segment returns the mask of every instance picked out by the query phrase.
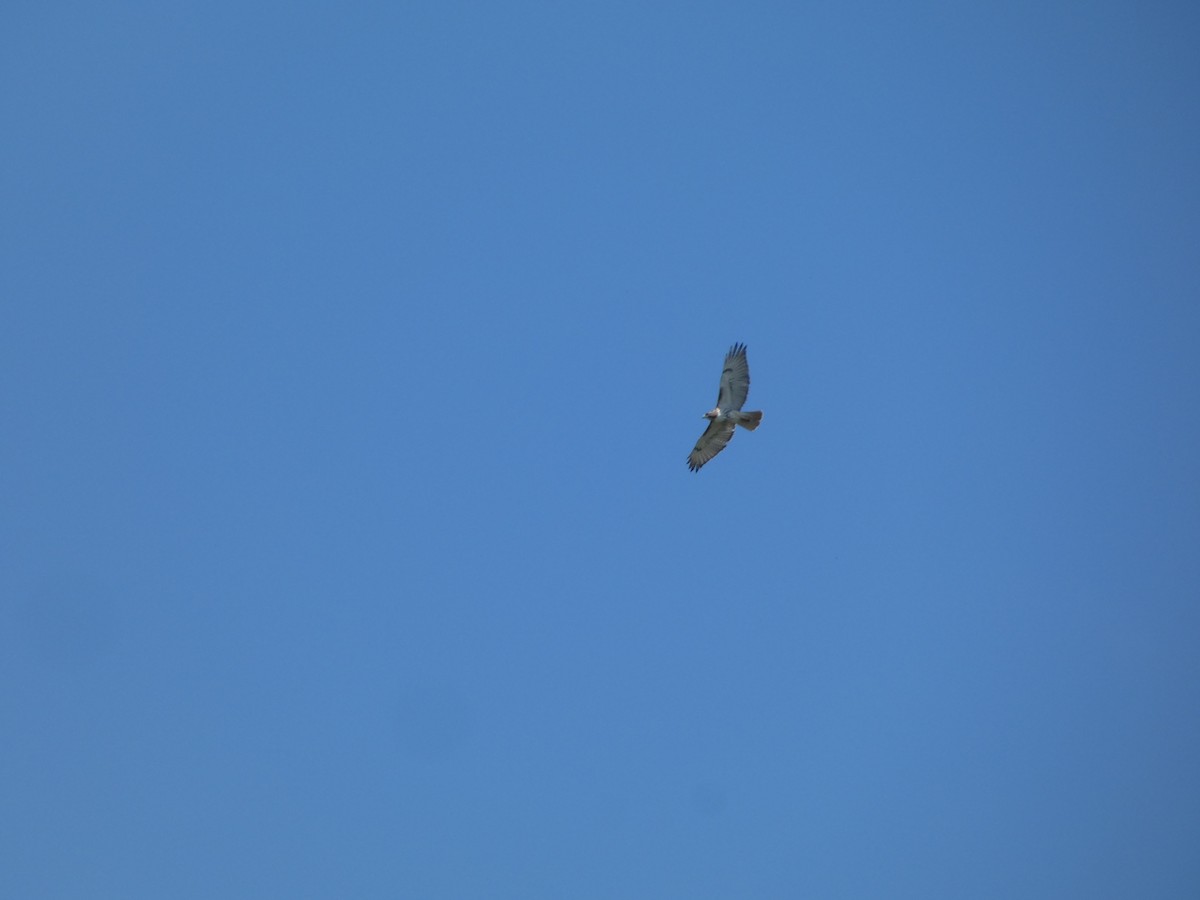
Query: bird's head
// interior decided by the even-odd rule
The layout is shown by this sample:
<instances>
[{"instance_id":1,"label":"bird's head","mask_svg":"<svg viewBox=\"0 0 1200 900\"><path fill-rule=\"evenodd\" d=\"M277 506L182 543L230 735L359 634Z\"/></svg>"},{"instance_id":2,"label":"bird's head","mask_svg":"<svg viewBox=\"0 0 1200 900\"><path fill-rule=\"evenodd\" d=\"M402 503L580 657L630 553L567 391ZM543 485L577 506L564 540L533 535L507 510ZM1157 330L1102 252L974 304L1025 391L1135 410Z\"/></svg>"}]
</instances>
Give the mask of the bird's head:
<instances>
[{"instance_id":1,"label":"bird's head","mask_svg":"<svg viewBox=\"0 0 1200 900\"><path fill-rule=\"evenodd\" d=\"M712 419L716 418L721 415L721 411L719 407L716 407L703 415L702 418Z\"/></svg>"}]
</instances>

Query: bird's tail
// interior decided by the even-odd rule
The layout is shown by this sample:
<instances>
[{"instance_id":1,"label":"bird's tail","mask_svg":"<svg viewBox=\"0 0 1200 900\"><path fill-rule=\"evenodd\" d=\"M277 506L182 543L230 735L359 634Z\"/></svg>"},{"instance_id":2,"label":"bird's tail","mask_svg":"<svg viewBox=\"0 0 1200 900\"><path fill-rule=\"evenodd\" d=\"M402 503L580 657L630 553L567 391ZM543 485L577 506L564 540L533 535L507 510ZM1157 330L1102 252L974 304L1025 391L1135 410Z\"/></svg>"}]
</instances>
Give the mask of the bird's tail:
<instances>
[{"instance_id":1,"label":"bird's tail","mask_svg":"<svg viewBox=\"0 0 1200 900\"><path fill-rule=\"evenodd\" d=\"M747 429L753 431L758 427L764 414L760 411L740 411L739 414L738 424Z\"/></svg>"}]
</instances>

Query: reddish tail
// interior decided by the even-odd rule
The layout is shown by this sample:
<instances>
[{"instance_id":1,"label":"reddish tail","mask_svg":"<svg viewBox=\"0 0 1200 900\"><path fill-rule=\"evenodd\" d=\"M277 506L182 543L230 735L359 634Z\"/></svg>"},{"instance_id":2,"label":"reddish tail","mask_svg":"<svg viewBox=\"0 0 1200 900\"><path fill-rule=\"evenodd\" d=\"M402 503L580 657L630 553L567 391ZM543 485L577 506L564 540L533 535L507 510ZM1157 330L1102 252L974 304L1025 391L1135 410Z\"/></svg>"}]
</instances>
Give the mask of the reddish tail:
<instances>
[{"instance_id":1,"label":"reddish tail","mask_svg":"<svg viewBox=\"0 0 1200 900\"><path fill-rule=\"evenodd\" d=\"M738 423L743 427L752 431L756 429L761 422L763 415L762 411L741 411Z\"/></svg>"}]
</instances>

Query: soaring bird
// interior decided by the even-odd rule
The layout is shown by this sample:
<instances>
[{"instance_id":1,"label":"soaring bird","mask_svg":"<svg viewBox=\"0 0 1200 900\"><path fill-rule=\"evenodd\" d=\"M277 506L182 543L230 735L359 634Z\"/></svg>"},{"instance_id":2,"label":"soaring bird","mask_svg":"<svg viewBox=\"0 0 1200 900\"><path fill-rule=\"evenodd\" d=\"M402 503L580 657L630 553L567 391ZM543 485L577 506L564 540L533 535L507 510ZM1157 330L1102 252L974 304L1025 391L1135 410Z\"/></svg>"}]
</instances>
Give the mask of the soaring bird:
<instances>
[{"instance_id":1,"label":"soaring bird","mask_svg":"<svg viewBox=\"0 0 1200 900\"><path fill-rule=\"evenodd\" d=\"M727 446L733 435L737 424L752 431L758 427L764 414L760 411L741 411L747 397L750 381L745 344L735 344L726 355L720 381L716 407L703 415L711 421L688 457L689 470L695 472Z\"/></svg>"}]
</instances>

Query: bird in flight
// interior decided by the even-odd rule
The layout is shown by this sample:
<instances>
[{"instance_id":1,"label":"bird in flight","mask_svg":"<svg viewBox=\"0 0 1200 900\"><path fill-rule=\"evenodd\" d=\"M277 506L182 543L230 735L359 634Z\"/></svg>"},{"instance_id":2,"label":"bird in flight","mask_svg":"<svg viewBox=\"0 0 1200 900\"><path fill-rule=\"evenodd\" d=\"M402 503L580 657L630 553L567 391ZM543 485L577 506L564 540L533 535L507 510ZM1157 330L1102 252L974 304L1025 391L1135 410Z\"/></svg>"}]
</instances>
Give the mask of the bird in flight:
<instances>
[{"instance_id":1,"label":"bird in flight","mask_svg":"<svg viewBox=\"0 0 1200 900\"><path fill-rule=\"evenodd\" d=\"M747 397L750 381L745 344L735 344L726 355L720 381L716 407L703 415L711 421L688 457L688 468L695 472L727 446L733 435L737 424L752 431L758 427L764 414L760 411L741 411Z\"/></svg>"}]
</instances>

